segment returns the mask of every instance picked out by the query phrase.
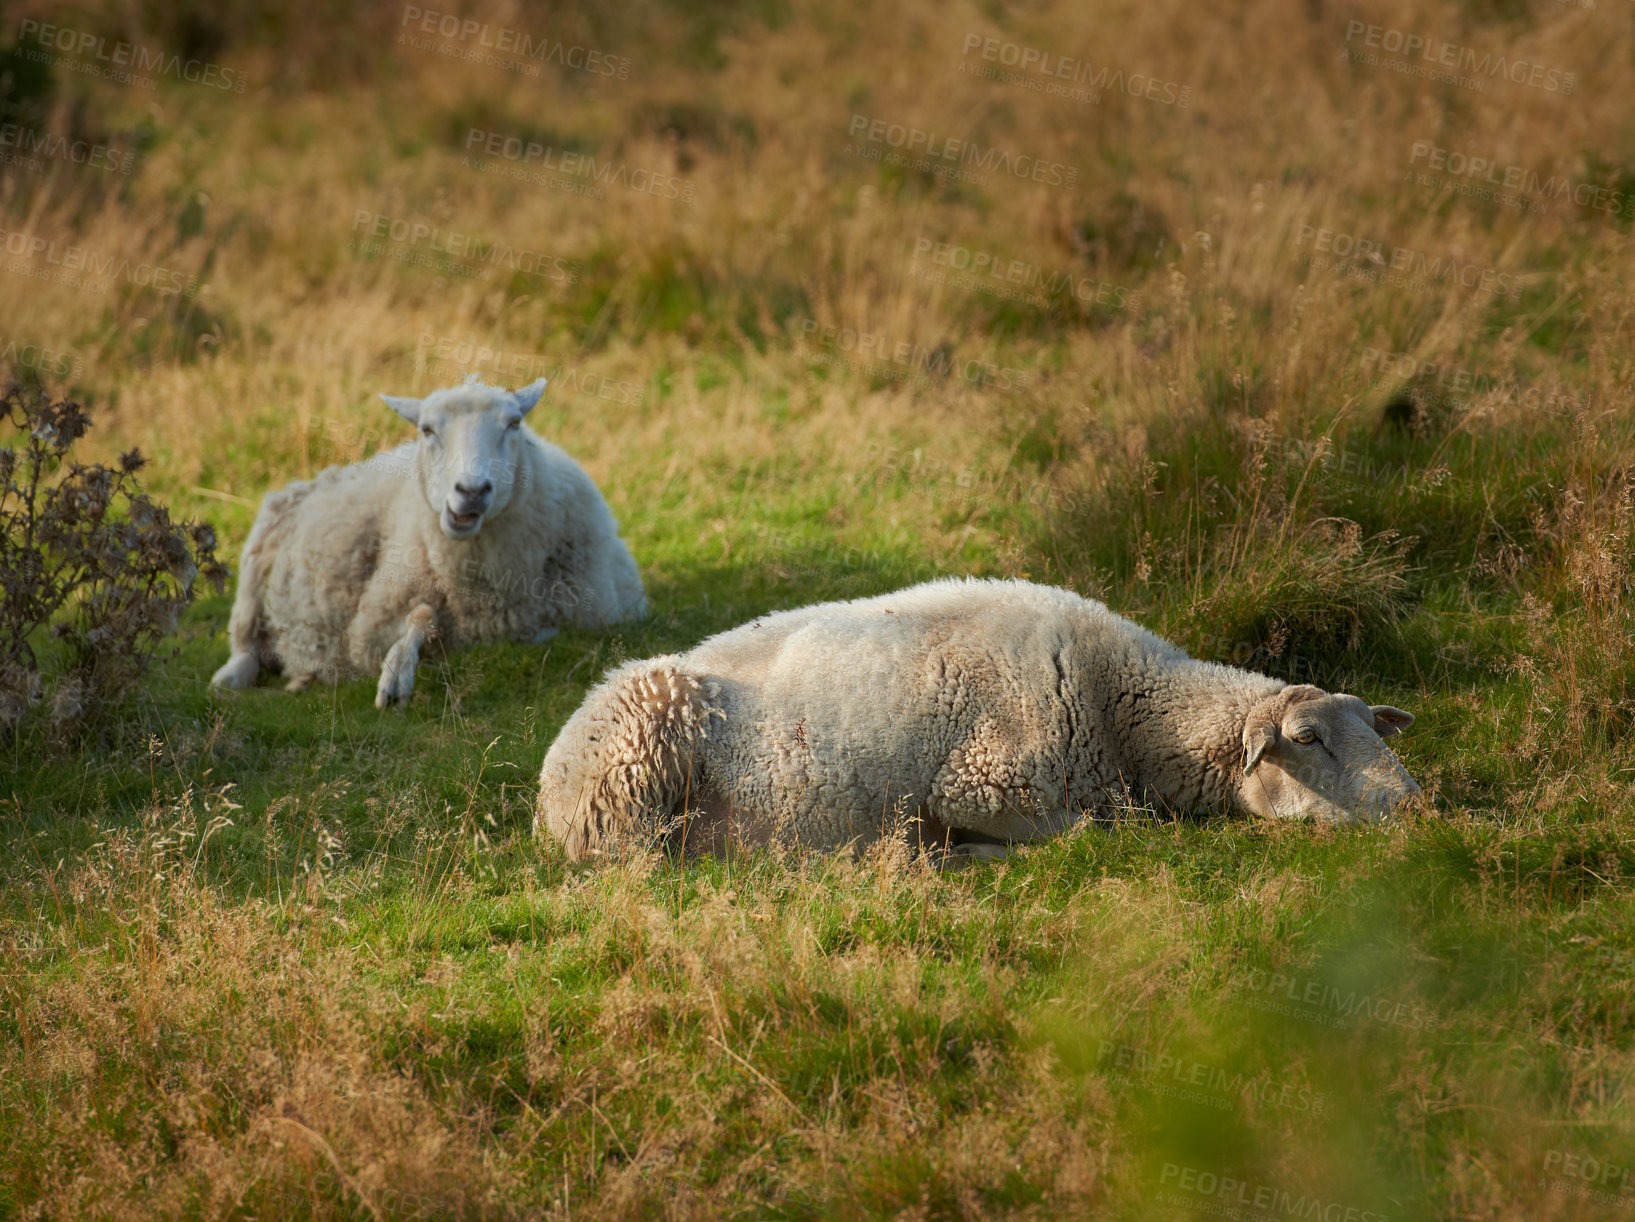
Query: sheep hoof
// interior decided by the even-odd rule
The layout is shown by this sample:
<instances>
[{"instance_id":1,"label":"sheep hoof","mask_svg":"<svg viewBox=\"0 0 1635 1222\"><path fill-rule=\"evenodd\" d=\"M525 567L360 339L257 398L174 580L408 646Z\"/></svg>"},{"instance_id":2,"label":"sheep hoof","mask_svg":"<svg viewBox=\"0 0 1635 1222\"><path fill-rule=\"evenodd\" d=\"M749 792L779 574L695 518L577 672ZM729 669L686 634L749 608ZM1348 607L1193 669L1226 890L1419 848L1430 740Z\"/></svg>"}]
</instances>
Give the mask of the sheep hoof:
<instances>
[{"instance_id":1,"label":"sheep hoof","mask_svg":"<svg viewBox=\"0 0 1635 1222\"><path fill-rule=\"evenodd\" d=\"M400 685L383 676L377 688L375 703L377 709L384 710L395 704L400 705L407 704L412 694L412 678Z\"/></svg>"},{"instance_id":2,"label":"sheep hoof","mask_svg":"<svg viewBox=\"0 0 1635 1222\"><path fill-rule=\"evenodd\" d=\"M212 687L235 689L243 689L253 686L259 673L259 661L256 655L250 652L234 653L214 674L211 680Z\"/></svg>"},{"instance_id":3,"label":"sheep hoof","mask_svg":"<svg viewBox=\"0 0 1635 1222\"><path fill-rule=\"evenodd\" d=\"M313 673L294 675L287 683L285 690L294 693L304 692L315 680L317 676Z\"/></svg>"}]
</instances>

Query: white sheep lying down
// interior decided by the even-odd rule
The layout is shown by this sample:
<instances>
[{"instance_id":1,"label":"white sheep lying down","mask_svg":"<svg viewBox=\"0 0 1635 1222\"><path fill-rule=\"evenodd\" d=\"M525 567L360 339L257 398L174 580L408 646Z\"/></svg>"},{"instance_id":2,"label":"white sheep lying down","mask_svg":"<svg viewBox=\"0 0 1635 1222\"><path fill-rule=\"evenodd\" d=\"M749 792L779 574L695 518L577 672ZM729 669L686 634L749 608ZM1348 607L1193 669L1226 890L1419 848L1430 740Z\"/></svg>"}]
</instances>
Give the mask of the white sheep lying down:
<instances>
[{"instance_id":1,"label":"white sheep lying down","mask_svg":"<svg viewBox=\"0 0 1635 1222\"><path fill-rule=\"evenodd\" d=\"M599 628L646 614L640 575L606 502L588 474L567 453L535 436L522 422L546 387L544 378L515 393L471 380L421 399L382 396L390 407L419 428L419 439L350 466L335 467L266 495L244 550L229 631L232 655L212 679L218 686L249 687L264 667L284 670L292 690L352 673L378 674L377 706L409 698L422 645L434 636L448 649L498 640L544 641L564 625Z\"/></svg>"},{"instance_id":2,"label":"white sheep lying down","mask_svg":"<svg viewBox=\"0 0 1635 1222\"><path fill-rule=\"evenodd\" d=\"M986 857L989 843L1037 841L1133 797L1186 813L1236 809L1258 815L1345 821L1376 819L1420 789L1382 739L1413 723L1408 712L1218 664L1203 662L1093 601L1064 590L1018 581L946 579L877 597L776 613L710 638L688 653L629 663L610 672L568 721L544 759L534 830L556 836L575 861L663 829L672 848L706 851L775 841L827 848L875 840L915 814L920 842Z\"/></svg>"}]
</instances>

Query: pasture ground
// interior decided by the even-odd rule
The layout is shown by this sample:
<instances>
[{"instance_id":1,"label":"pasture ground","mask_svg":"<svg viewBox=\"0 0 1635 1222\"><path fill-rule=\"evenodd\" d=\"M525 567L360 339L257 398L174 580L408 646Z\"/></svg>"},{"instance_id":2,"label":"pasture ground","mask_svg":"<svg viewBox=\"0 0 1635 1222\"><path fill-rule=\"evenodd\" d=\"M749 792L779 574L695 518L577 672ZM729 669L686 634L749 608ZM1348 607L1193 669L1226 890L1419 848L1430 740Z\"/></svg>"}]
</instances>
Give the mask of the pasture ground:
<instances>
[{"instance_id":1,"label":"pasture ground","mask_svg":"<svg viewBox=\"0 0 1635 1222\"><path fill-rule=\"evenodd\" d=\"M91 405L93 455L143 448L147 488L239 548L264 491L406 437L376 393L423 394L475 370L511 384L553 378L531 425L583 461L611 501L647 580L653 617L623 630L432 657L406 710L377 714L372 677L305 694L209 695L230 598L205 598L118 723L69 754L20 732L0 759L0 1217L1133 1218L1573 1219L1626 1216L1635 1200L1629 1084L1635 1071L1634 413L1630 410L1635 31L1627 5L1410 0L1355 14L1324 3L1024 5L638 1L617 13L492 7L483 19L547 44L536 75L458 56L521 57L424 30L405 8L130 8L26 4L0 37L7 121L136 153L129 174L48 150L0 177L0 343L8 362ZM642 856L583 871L528 835L535 774L554 732L609 663L686 646L755 614L958 572L1069 584L1207 656L1405 706L1420 718L1399 749L1429 798L1393 825L1352 831L1148 811L946 877L899 851L676 863ZM96 53L41 48L32 19L211 64L227 89L155 67L152 86L92 77ZM1475 55L1450 82L1386 51L1392 30ZM1081 97L1048 92L1037 49L1087 62ZM91 250L103 276L63 263L70 245ZM926 133L897 161L892 125Z\"/></svg>"}]
</instances>

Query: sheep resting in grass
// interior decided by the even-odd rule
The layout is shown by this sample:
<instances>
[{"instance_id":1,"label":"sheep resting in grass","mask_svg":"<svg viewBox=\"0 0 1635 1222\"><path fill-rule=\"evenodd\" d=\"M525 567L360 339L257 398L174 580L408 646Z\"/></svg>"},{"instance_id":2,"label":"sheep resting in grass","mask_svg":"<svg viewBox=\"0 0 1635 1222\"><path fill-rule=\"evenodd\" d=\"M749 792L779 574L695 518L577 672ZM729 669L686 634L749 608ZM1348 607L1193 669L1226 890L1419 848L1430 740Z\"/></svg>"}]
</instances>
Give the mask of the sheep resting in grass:
<instances>
[{"instance_id":1,"label":"sheep resting in grass","mask_svg":"<svg viewBox=\"0 0 1635 1222\"><path fill-rule=\"evenodd\" d=\"M535 436L522 422L544 392L545 378L514 392L471 380L421 399L382 396L388 405L419 429L419 438L352 466L335 467L266 496L242 554L238 588L229 626L231 655L212 680L236 689L253 685L263 667L285 671L291 691L352 673L378 674L377 707L410 697L422 646L433 636L448 648L502 640L544 642L563 625L596 629L646 614L639 572L605 501L589 475L567 453Z\"/></svg>"},{"instance_id":2,"label":"sheep resting in grass","mask_svg":"<svg viewBox=\"0 0 1635 1222\"><path fill-rule=\"evenodd\" d=\"M872 841L908 823L922 845L978 856L1002 855L1001 845L1045 838L1134 798L1186 814L1236 809L1256 815L1341 821L1377 819L1420 789L1382 739L1413 724L1412 714L1198 659L1100 605L1068 591L1017 581L947 579L877 597L776 613L710 638L689 652L626 664L610 672L565 725L544 758L534 831L556 836L574 861L606 851L621 841L663 833L673 850L717 852L732 844L790 843L827 848Z\"/></svg>"}]
</instances>

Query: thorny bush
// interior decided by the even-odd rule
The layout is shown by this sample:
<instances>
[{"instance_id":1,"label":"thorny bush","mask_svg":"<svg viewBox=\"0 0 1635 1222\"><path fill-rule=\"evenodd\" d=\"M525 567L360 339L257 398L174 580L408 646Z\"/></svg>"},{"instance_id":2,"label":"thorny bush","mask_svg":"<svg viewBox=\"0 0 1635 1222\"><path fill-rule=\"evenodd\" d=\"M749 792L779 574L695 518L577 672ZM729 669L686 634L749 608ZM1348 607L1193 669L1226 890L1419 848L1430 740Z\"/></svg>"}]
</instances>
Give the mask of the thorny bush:
<instances>
[{"instance_id":1,"label":"thorny bush","mask_svg":"<svg viewBox=\"0 0 1635 1222\"><path fill-rule=\"evenodd\" d=\"M43 707L45 733L59 744L82 738L106 719L147 669L161 641L176 630L180 615L196 596L201 575L220 591L228 572L216 559L214 531L205 523L173 523L167 510L142 492L134 476L146 462L134 448L120 457L118 468L72 461L68 453L92 423L80 404L13 381L0 394L0 433L13 443L0 449L0 732L21 733L32 708Z\"/></svg>"}]
</instances>

